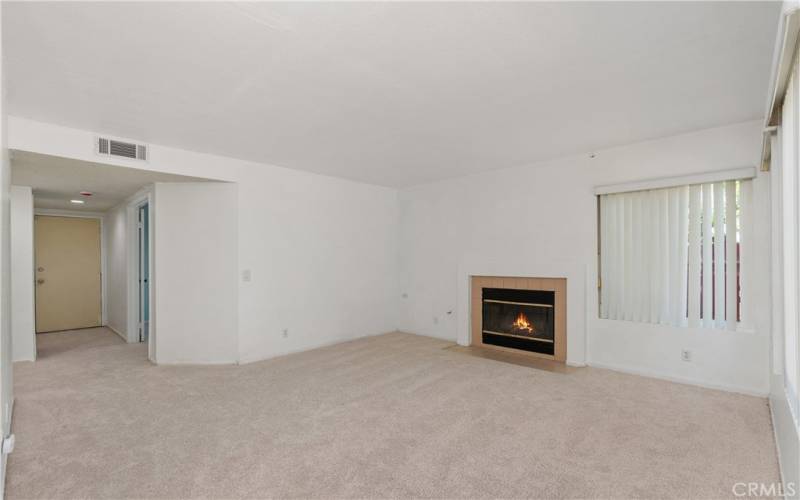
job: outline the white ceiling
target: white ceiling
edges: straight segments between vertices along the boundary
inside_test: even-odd
[[[761,117],[780,7],[778,2],[470,3],[308,3],[81,3],[3,3],[3,38],[11,114],[150,142],[264,162],[390,186],[403,186]]]
[[[147,185],[157,182],[189,182],[206,181],[207,179],[196,178],[107,165],[21,151],[12,151],[11,160],[11,180],[14,185],[33,187],[34,203],[35,208],[66,210],[74,210],[88,212],[103,212],[119,204]],[[70,199],[82,199],[86,202],[81,205],[71,203]],[[94,193],[89,197],[80,196],[80,191],[88,191]]]

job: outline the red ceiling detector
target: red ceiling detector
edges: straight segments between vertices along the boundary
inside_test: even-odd
[[[89,197],[92,196],[93,193],[88,191],[81,191],[79,194],[83,196]]]

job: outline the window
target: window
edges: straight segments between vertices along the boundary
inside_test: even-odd
[[[742,179],[600,195],[600,317],[606,319],[635,321],[677,326],[734,329],[747,315],[740,293],[747,283],[747,267],[743,265],[750,254],[750,225],[747,221],[752,212],[752,181]]]

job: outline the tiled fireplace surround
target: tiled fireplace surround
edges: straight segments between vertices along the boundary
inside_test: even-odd
[[[470,291],[470,306],[471,313],[470,322],[471,344],[477,346],[551,359],[562,363],[566,361],[567,346],[566,325],[567,314],[566,295],[567,280],[562,278],[509,277],[497,276],[471,276]],[[487,343],[492,341],[485,334],[483,323],[483,299],[484,289],[495,291],[499,289],[512,290],[529,290],[553,292],[554,300],[552,306],[554,310],[554,337],[553,354],[537,352]],[[515,335],[499,337],[490,333],[489,337],[524,342],[523,336]]]

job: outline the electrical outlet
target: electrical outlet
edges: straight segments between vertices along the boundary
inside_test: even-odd
[[[286,328],[282,330],[282,337],[284,338],[288,338],[289,332],[287,328]]]
[[[692,355],[690,350],[682,350],[681,353],[681,360],[685,362],[691,362],[692,358]]]
[[[250,269],[246,269],[241,272],[243,282],[250,282],[252,278],[251,271]]]
[[[433,318],[433,322],[434,324],[438,324],[439,323],[439,319],[438,316],[434,316]]]

